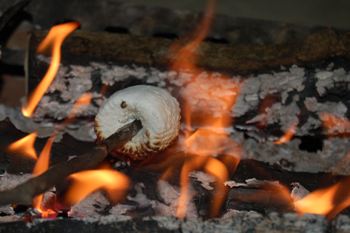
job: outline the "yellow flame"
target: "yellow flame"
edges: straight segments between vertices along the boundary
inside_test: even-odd
[[[66,194],[65,199],[68,204],[72,205],[81,201],[85,198],[90,194],[96,191],[101,189],[105,191],[108,195],[111,200],[115,202],[122,198],[130,183],[128,177],[121,173],[113,170],[107,169],[100,169],[98,170],[94,170],[84,171],[73,174],[69,177],[72,181],[72,183],[68,190]]]
[[[7,150],[12,153],[17,153],[26,157],[29,158],[36,160],[37,159],[37,155],[35,150],[34,145],[37,135],[36,131],[20,139],[13,143],[8,146]]]
[[[300,200],[296,201],[294,204],[296,211],[302,214],[309,213],[323,215],[327,216],[328,218],[332,218],[336,216],[340,212],[344,209],[350,206],[350,179],[347,178],[329,187],[316,190],[312,192]]]
[[[53,136],[49,138],[42,151],[34,167],[33,172],[32,172],[34,176],[39,176],[49,168],[50,156],[51,150],[55,137],[56,136]],[[37,209],[41,214],[43,218],[47,218],[51,216],[56,214],[56,212],[50,209],[45,208],[42,206],[43,198],[43,194],[41,194],[32,199],[34,200],[32,202],[33,207]]]
[[[61,47],[64,40],[67,36],[79,27],[79,24],[75,22],[71,22],[52,27],[45,39],[41,43],[38,48],[38,52],[42,52],[47,49],[51,47],[52,59],[48,70],[43,78],[32,94],[30,95],[29,99],[26,104],[22,109],[22,114],[27,117],[31,117],[38,104],[55,77],[59,68],[61,57]]]

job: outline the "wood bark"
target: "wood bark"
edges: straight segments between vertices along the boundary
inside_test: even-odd
[[[312,31],[301,39],[288,43],[254,44],[244,43],[244,42],[232,44],[205,42],[201,44],[198,54],[198,65],[203,68],[218,71],[227,71],[241,73],[245,74],[262,70],[277,68],[282,65],[287,66],[295,64],[305,64],[319,61],[335,57],[341,57],[350,58],[350,33],[345,31],[339,31],[331,29],[322,28]],[[135,64],[153,67],[167,68],[174,57],[174,51],[170,51],[170,47],[175,43],[183,43],[183,42],[164,38],[139,36],[124,34],[118,34],[99,32],[77,31],[70,36],[64,43],[62,52],[63,54],[63,63],[70,64],[82,65],[92,61],[119,64]],[[35,31],[31,38],[30,45],[29,74],[35,78],[39,72],[38,66],[37,59],[35,59],[37,46],[47,33],[46,31]]]

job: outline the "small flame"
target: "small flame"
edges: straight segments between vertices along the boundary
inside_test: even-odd
[[[56,132],[58,131],[62,131],[67,125],[73,122],[78,111],[80,107],[85,106],[90,104],[93,96],[91,93],[84,93],[77,99],[64,122],[60,124],[56,125]]]
[[[39,176],[49,168],[50,156],[52,146],[55,139],[55,136],[51,136],[48,140],[43,149],[38,159],[32,172],[34,176]],[[48,209],[42,206],[43,200],[43,194],[42,194],[35,197],[32,202],[33,207],[37,209],[41,214],[42,217],[45,218],[56,216],[56,212],[54,210]]]
[[[341,135],[347,132],[350,132],[350,120],[345,118],[336,116],[329,113],[323,113],[319,115],[323,123],[323,125],[326,129],[328,134],[331,135]]]
[[[212,158],[210,158],[204,167],[204,171],[212,175],[216,178],[216,185],[215,192],[213,196],[213,201],[210,212],[211,216],[215,217],[218,216],[222,205],[226,197],[227,192],[227,188],[224,183],[228,180],[229,176],[229,174],[226,167],[223,163],[216,159]]]
[[[205,11],[204,16],[201,22],[198,26],[191,41],[184,46],[182,48],[180,44],[174,44],[171,50],[176,51],[176,55],[175,55],[171,65],[173,70],[180,70],[185,71],[187,70],[196,73],[200,72],[199,71],[196,66],[197,55],[197,51],[200,45],[207,35],[211,26],[211,25],[215,10],[217,1],[215,0],[209,0]]]
[[[317,190],[309,194],[300,200],[299,200],[294,203],[296,211],[303,214],[305,213],[309,213],[323,215],[327,216],[328,218],[332,218],[336,216],[340,212],[344,209],[350,206],[350,179],[347,178],[329,187]]]
[[[300,200],[294,202],[294,204],[296,211],[302,214],[307,213],[317,214],[326,216],[330,219],[336,216],[340,212],[346,208],[350,206],[350,178],[345,178],[345,179],[329,187],[316,190],[312,192]],[[320,117],[326,130],[329,135],[334,135],[338,136],[350,131],[350,122],[348,119],[336,116],[329,113],[322,113]],[[350,155],[349,152],[346,158]]]
[[[176,214],[178,218],[184,218],[186,215],[188,203],[190,201],[189,188],[189,175],[191,171],[198,170],[201,166],[202,168],[207,159],[207,157],[203,157],[197,156],[186,161],[182,168],[180,176],[180,195],[178,201],[177,213]]]
[[[91,93],[84,93],[77,99],[72,108],[64,124],[65,125],[71,122],[75,117],[80,107],[86,106],[90,104],[92,100],[93,96]]]
[[[284,134],[284,135],[279,138],[279,139],[274,142],[274,143],[278,145],[287,143],[288,142],[292,139],[296,132],[298,122],[294,122],[287,130]]]
[[[44,147],[34,167],[33,172],[32,172],[34,176],[37,176],[41,174],[47,170],[49,166],[50,156],[52,146],[55,139],[55,136],[53,136],[49,138]]]
[[[110,199],[114,202],[120,200],[123,196],[129,185],[129,181],[128,177],[121,173],[113,170],[107,169],[100,169],[98,170],[92,170],[79,172],[71,175],[69,178],[72,179],[72,183],[67,192],[65,198],[67,204],[72,205],[81,201],[85,198],[90,194],[96,191],[101,189],[105,191]]]
[[[43,78],[32,94],[30,95],[29,99],[26,104],[22,109],[22,114],[27,117],[31,117],[36,107],[54,79],[56,75],[59,68],[61,57],[61,47],[65,38],[71,33],[79,27],[79,24],[75,22],[71,22],[52,27],[45,39],[41,43],[38,48],[38,52],[42,52],[47,49],[51,48],[52,55],[52,59],[48,70]]]
[[[212,175],[216,180],[215,194],[213,196],[213,201],[210,212],[210,215],[214,217],[218,215],[222,204],[226,196],[227,191],[224,183],[229,177],[227,168],[222,162],[214,158],[206,156],[191,156],[185,163],[181,170],[180,179],[180,196],[178,200],[177,217],[180,218],[185,218],[186,214],[188,202],[190,201],[189,186],[189,175],[192,171],[199,170],[203,170],[208,173]]]
[[[28,135],[9,145],[9,146],[7,149],[9,152],[18,154],[23,155],[28,158],[36,160],[37,159],[37,155],[35,150],[34,145],[37,135],[37,133],[35,132]]]
[[[89,105],[92,99],[92,94],[90,93],[85,93],[81,95],[77,100],[75,104],[76,107],[80,106]]]

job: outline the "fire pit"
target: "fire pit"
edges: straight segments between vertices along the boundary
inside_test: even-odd
[[[0,232],[94,232],[98,231],[115,232],[179,232],[255,231],[264,232],[347,232],[350,223],[348,211],[350,144],[348,139],[350,132],[350,80],[349,76],[350,34],[345,31],[329,28],[313,28],[249,19],[236,19],[219,15],[214,17],[216,1],[209,1],[204,13],[177,12],[162,8],[119,5],[116,18],[120,20],[120,25],[107,25],[104,20],[94,22],[80,14],[63,23],[63,19],[72,16],[39,14],[46,3],[20,1],[8,7],[0,20],[0,31],[9,31],[10,39],[0,41],[13,41],[27,29],[22,19],[31,19],[30,25],[40,24],[44,29],[30,28],[30,36],[24,41],[26,52],[6,46],[2,48],[2,66],[7,68],[5,75],[23,74],[22,83],[26,88],[26,96],[15,106],[0,104],[0,112],[3,156],[0,163],[3,172],[0,178]],[[17,21],[22,23],[17,31],[7,30]],[[46,25],[51,20],[56,20],[55,24]],[[19,62],[26,56],[25,64]]]

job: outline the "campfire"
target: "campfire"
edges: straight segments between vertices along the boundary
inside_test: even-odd
[[[212,38],[220,38],[218,22],[228,22],[220,28],[233,28],[234,24],[245,25],[242,21],[215,15],[217,2],[210,0],[201,14],[182,13],[186,20],[193,16],[193,25],[175,38],[166,34],[140,35],[118,27],[107,28],[115,33],[85,30],[84,20],[75,19],[50,25],[49,30],[31,29],[26,48],[26,63],[11,66],[24,67],[26,94],[16,107],[0,104],[0,123],[3,134],[3,173],[0,178],[0,231],[19,227],[25,232],[36,231],[49,232],[54,229],[90,232],[91,228],[120,231],[217,231],[226,230],[271,232],[289,229],[294,232],[345,232],[350,223],[349,213],[350,122],[349,101],[350,81],[348,67],[350,33],[330,28],[310,28],[293,25],[281,26],[273,22],[257,23],[247,19],[251,32],[259,26],[264,36],[251,33],[248,37],[266,37],[268,31],[274,35],[282,32],[297,34],[295,42],[286,38],[279,42],[225,41]],[[20,1],[5,12],[0,20],[0,31],[19,15],[35,10],[28,1]],[[10,65],[15,50],[3,47],[3,66]],[[19,32],[11,32],[10,40]]]

